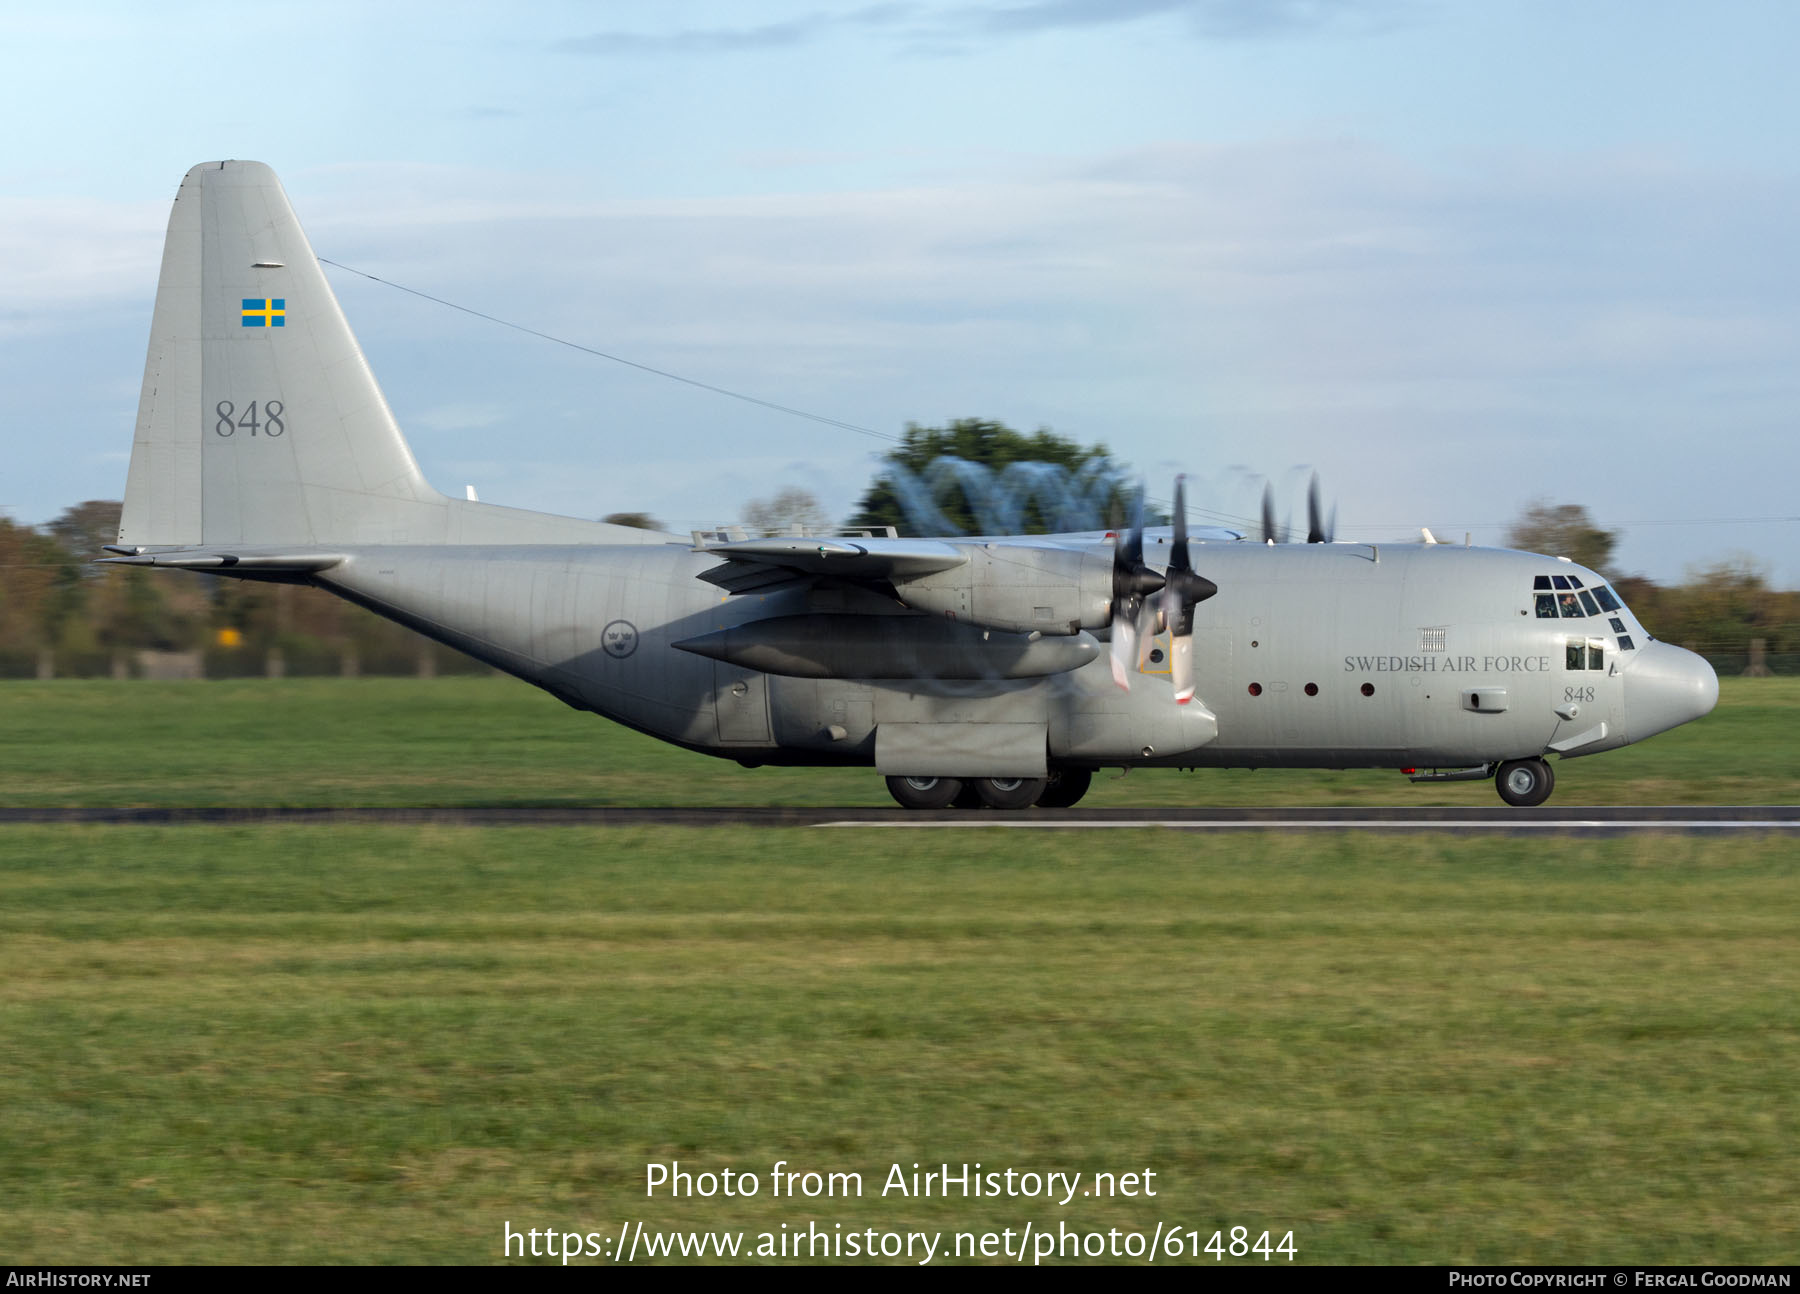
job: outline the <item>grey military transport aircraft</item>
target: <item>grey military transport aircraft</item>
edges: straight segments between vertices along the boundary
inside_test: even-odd
[[[567,703],[692,750],[757,764],[873,766],[902,806],[1069,807],[1105,766],[1395,768],[1423,782],[1493,778],[1508,804],[1539,805],[1554,786],[1547,753],[1570,759],[1620,747],[1709,713],[1718,680],[1700,656],[1652,639],[1601,576],[1559,557],[1433,543],[1325,543],[1315,506],[1309,544],[1189,537],[1179,482],[1172,527],[1107,535],[910,539],[884,534],[749,539],[730,530],[679,537],[443,496],[424,480],[272,170],[230,160],[196,165],[181,182],[168,228],[120,529],[111,562],[318,586],[536,685]]]

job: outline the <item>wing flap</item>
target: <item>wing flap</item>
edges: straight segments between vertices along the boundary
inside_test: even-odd
[[[770,538],[723,544],[707,549],[731,561],[780,566],[815,575],[837,575],[854,579],[867,578],[916,577],[968,564],[968,555],[953,544],[940,541],[864,539],[856,541],[801,538]]]
[[[731,594],[768,593],[778,589],[803,585],[811,582],[814,577],[799,571],[777,566],[767,566],[740,561],[722,563],[699,574],[698,578],[723,589]]]
[[[698,577],[734,594],[768,591],[830,577],[859,583],[914,578],[966,565],[970,556],[953,544],[931,540],[770,538],[706,546],[706,552],[726,559],[724,563],[701,573]]]

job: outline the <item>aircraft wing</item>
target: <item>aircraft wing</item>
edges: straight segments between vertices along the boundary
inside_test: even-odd
[[[915,578],[967,565],[970,556],[953,544],[933,540],[789,538],[771,538],[736,542],[709,547],[706,551],[727,559],[724,563],[700,574],[700,578],[732,593],[748,593],[829,576],[857,582]]]

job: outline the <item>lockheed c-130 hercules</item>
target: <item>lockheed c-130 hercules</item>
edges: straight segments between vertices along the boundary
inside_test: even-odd
[[[886,535],[744,539],[728,531],[680,537],[443,496],[424,480],[273,172],[259,163],[229,161],[197,165],[179,187],[168,230],[114,562],[321,587],[540,687],[566,702],[674,744],[748,764],[873,766],[905,807],[1073,805],[1100,767],[1399,768],[1421,781],[1493,778],[1508,804],[1541,804],[1554,785],[1546,755],[1584,756],[1624,746],[1710,712],[1718,680],[1702,657],[1650,638],[1602,577],[1563,558],[1442,544],[1280,543],[1189,537],[1181,488],[1166,532],[919,540]]]

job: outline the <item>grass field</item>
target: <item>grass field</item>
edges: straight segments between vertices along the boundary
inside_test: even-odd
[[[1787,845],[1658,838],[1520,848],[1502,840],[1199,837],[1152,832],[1026,840],[1012,833],[314,829],[9,828],[0,880],[4,1253],[11,1262],[495,1262],[504,1224],[614,1233],[627,1220],[667,1228],[822,1226],[972,1230],[1052,1226],[1288,1229],[1308,1262],[1609,1262],[1791,1261],[1800,964],[1791,953],[1800,897]],[[1158,1173],[1154,1201],[883,1200],[890,1163]],[[645,1200],[645,1164],[678,1159],[692,1169],[860,1171],[862,1200]]]
[[[616,1236],[626,1222],[657,1230],[860,1230],[1137,1232],[1292,1231],[1300,1263],[1791,1263],[1800,1060],[1800,887],[1789,839],[1394,837],[870,830],[3,827],[0,849],[0,1262],[499,1262],[505,1226]],[[6,686],[5,802],[16,804],[881,803],[873,775],[741,770],[639,741],[498,680]],[[1643,781],[1611,772],[1614,801],[1792,800],[1792,685],[1730,682],[1717,715],[1634,750],[1565,766],[1558,795],[1643,751]],[[888,1168],[980,1162],[984,1171],[1156,1172],[1155,1199],[883,1198]],[[1097,788],[1100,803],[1230,801],[1229,788],[1283,787],[1296,803],[1424,796],[1397,776],[1139,774]],[[748,1171],[765,1184],[753,1199],[645,1198],[645,1164],[677,1160],[689,1171]],[[777,1159],[797,1170],[861,1173],[860,1198],[776,1200],[766,1182]]]
[[[571,709],[516,681],[491,676],[435,679],[309,679],[192,683],[76,681],[0,683],[0,805],[884,805],[892,803],[872,769],[754,769],[680,750]],[[1800,759],[1790,735],[1800,726],[1800,679],[1723,680],[1720,705],[1711,716],[1623,750],[1555,764],[1559,780],[1551,804],[1771,804],[1800,802]],[[1416,785],[1389,771],[1221,770],[1139,770],[1124,778],[1102,771],[1083,805],[1499,804],[1491,783]]]

